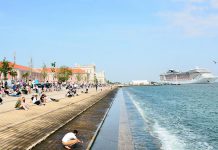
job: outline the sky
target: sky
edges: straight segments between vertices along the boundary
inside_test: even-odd
[[[132,80],[140,80],[159,81],[159,75],[165,72],[169,69],[184,71],[197,67],[206,68],[218,76],[218,64],[213,64],[213,60],[218,61],[218,0],[63,0],[39,0],[35,1],[25,0],[0,0],[0,60],[2,60],[5,56],[7,60],[13,61],[13,56],[16,52],[16,63],[28,66],[31,58],[33,59],[33,66],[36,68],[42,67],[44,63],[48,66],[55,61],[59,67],[63,65],[72,67],[76,64],[95,64],[98,71],[104,70],[108,80],[113,81],[128,82]]]

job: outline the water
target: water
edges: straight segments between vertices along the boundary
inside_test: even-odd
[[[118,96],[118,94],[117,94],[115,99],[114,100],[112,107],[111,107],[107,116],[96,139],[94,144],[91,149],[94,150],[100,150],[104,149],[105,150],[114,150],[118,149],[118,144],[119,128],[119,124],[120,106]]]
[[[218,150],[218,84],[196,85],[165,86],[129,87],[122,89],[127,109],[132,134],[135,145],[135,149],[141,149],[154,150],[158,149],[167,150]]]

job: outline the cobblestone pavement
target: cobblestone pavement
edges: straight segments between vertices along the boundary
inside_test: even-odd
[[[68,122],[75,117],[84,110],[95,103],[103,97],[107,95],[110,91],[109,89],[105,89],[101,92],[97,92],[93,90],[90,90],[89,94],[80,94],[80,96],[69,98],[64,98],[57,102],[52,102],[48,103],[44,106],[31,106],[30,111],[19,110],[15,110],[2,113],[0,111],[0,148],[6,150],[14,150],[12,149],[21,150],[31,148],[31,146],[37,143],[43,139],[56,130],[57,130],[63,125]]]

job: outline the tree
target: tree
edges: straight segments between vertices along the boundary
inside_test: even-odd
[[[48,75],[46,70],[47,68],[45,64],[44,63],[42,69],[41,74],[44,80],[45,82],[45,80]]]
[[[58,81],[62,82],[66,82],[70,77],[72,74],[72,70],[71,70],[67,67],[66,66],[62,66],[62,68],[61,66],[57,73],[57,75]]]
[[[23,78],[24,78],[27,83],[27,80],[30,74],[28,73],[30,72],[27,72],[23,74],[22,77]]]
[[[108,79],[107,82],[106,80],[107,84],[112,84],[112,81],[111,83]]]
[[[79,83],[82,79],[82,77],[80,73],[76,74],[77,83],[78,81]]]
[[[0,73],[3,74],[4,80],[7,80],[7,77],[8,73],[13,69],[12,65],[11,67],[9,63],[6,59],[5,57],[0,65]]]
[[[8,73],[12,76],[12,80],[14,80],[17,75],[18,75],[16,70],[12,70]]]

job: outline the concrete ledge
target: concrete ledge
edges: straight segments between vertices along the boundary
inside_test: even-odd
[[[109,112],[111,107],[113,104],[113,102],[112,102],[106,112],[102,120],[94,134],[94,135],[88,145],[86,149],[86,150],[90,150],[92,147],[97,137],[104,122]]]
[[[129,125],[127,112],[126,107],[126,105],[123,97],[123,93],[122,91],[122,96],[120,98],[120,115],[119,132],[119,138],[118,149],[121,150],[134,150],[134,145],[131,132]]]

